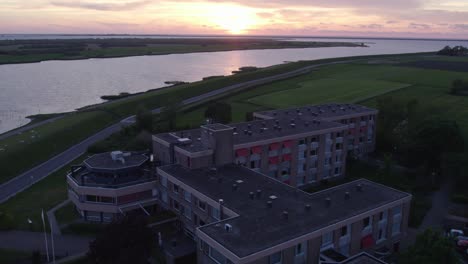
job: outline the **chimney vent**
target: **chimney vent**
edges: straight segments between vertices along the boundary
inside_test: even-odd
[[[259,188],[256,192],[257,199],[260,199],[261,197],[262,192]]]
[[[232,225],[228,224],[225,224],[224,229],[225,227],[226,232],[231,232],[232,230]]]
[[[362,192],[363,190],[362,184],[358,184],[356,187],[356,188],[358,192]]]
[[[249,195],[250,199],[252,199],[253,200],[255,195],[254,192],[250,192]]]
[[[238,185],[237,184],[233,184],[232,186],[232,190],[235,191],[238,189]]]
[[[283,218],[283,219],[288,220],[288,215],[289,217],[288,211],[285,210],[285,212],[284,210],[282,214]]]
[[[327,198],[326,197],[325,202],[326,207],[330,207],[331,205],[331,198]]]
[[[350,192],[346,191],[348,192],[345,192],[345,198],[346,200],[350,199]]]
[[[267,201],[267,206],[268,208],[272,208],[273,201],[272,203],[271,199],[270,201]]]

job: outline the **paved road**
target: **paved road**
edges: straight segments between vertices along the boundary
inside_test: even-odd
[[[18,193],[63,167],[86,152],[89,146],[108,137],[114,133],[119,131],[122,127],[135,123],[135,116],[131,116],[118,123],[106,128],[75,145],[45,162],[25,172],[0,186],[0,203],[4,202]],[[206,100],[214,96],[240,89],[245,89],[279,80],[285,79],[305,74],[318,67],[327,65],[338,64],[347,62],[351,62],[354,60],[344,60],[335,62],[325,63],[309,66],[289,72],[228,86],[200,95],[187,99],[182,101],[182,105],[186,105]],[[158,114],[162,108],[158,108],[151,111]]]

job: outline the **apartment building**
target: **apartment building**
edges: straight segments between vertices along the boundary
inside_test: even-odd
[[[376,131],[376,119],[378,110],[359,105],[349,104],[334,104],[327,104],[294,108],[258,112],[254,113],[254,118],[260,120],[286,118],[302,118],[306,120],[319,120],[331,122],[337,122],[346,125],[348,128],[344,136],[347,143],[347,149],[352,156],[361,157],[375,150]]]
[[[407,231],[411,195],[364,179],[358,180],[319,192],[310,194],[282,183],[278,180],[242,166],[232,164],[211,168],[191,169],[180,164],[157,167],[159,177],[157,185],[160,192],[162,205],[178,214],[187,234],[197,241],[197,263],[223,264],[228,263],[354,263],[344,262],[348,257],[363,251],[398,251],[399,243]]]
[[[82,218],[88,221],[105,222],[109,222],[117,216],[131,210],[138,209],[148,213],[154,209],[158,199],[156,187],[156,175],[153,167],[151,166],[150,157],[147,153],[137,152],[127,152],[115,151],[94,155],[83,161],[83,163],[77,166],[73,166],[67,176],[68,195]]]
[[[340,123],[298,118],[283,119],[285,118],[255,121],[227,125],[219,124],[207,124],[198,129],[169,133],[158,134],[153,136],[153,147],[155,159],[163,165],[177,163],[192,169],[230,164],[237,164],[265,174],[284,183],[297,187],[303,187],[317,183],[324,179],[336,179],[344,176],[347,152],[347,142],[344,137],[349,126]]]

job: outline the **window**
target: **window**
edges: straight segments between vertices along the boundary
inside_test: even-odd
[[[218,208],[212,207],[212,211],[211,214],[214,219],[219,220],[220,220],[220,212]]]
[[[386,237],[386,231],[385,229],[387,228],[383,227],[379,229],[378,237],[378,241],[384,240]]]
[[[337,143],[336,146],[336,150],[341,150],[343,148],[343,144],[339,143]]]
[[[273,178],[275,178],[277,174],[277,170],[272,170],[274,171],[269,171],[268,173],[268,177],[269,176]]]
[[[191,202],[191,193],[185,190],[184,193],[184,199],[189,202]]]
[[[163,202],[167,204],[168,203],[168,199],[167,192],[164,190],[162,190],[161,193],[161,198]]]
[[[299,145],[303,145],[306,144],[306,139],[300,139],[299,141]]]
[[[402,206],[400,205],[395,207],[392,209],[392,211],[394,216],[397,215],[401,215],[402,213]]]
[[[399,234],[401,231],[401,220],[399,219],[394,219],[394,221],[392,225],[392,236]],[[398,221],[395,221],[396,220]]]
[[[275,253],[271,255],[270,255],[269,259],[269,263],[272,264],[278,264],[282,263],[282,253],[281,251],[276,253]]]
[[[311,137],[310,140],[311,144],[313,142],[317,142],[317,138],[315,137]]]
[[[336,135],[336,137],[342,137],[342,133],[341,132],[337,132]]]
[[[163,176],[161,176],[160,180],[161,178],[161,185],[167,188],[167,177]]]
[[[226,258],[219,252],[213,248],[211,247],[209,247],[209,254],[210,258],[212,258],[216,263],[223,264],[226,262]]]
[[[174,193],[179,193],[179,186],[175,184],[173,184],[173,189]]]
[[[255,161],[251,161],[250,164],[250,168],[255,168]]]
[[[173,201],[173,207],[176,211],[180,211],[180,206],[178,202],[177,201]]]
[[[333,233],[332,231],[327,233],[326,233],[322,235],[322,242],[321,247],[324,248],[328,247],[333,245]]]
[[[202,201],[199,200],[198,202],[198,206],[201,210],[206,211],[206,203]]]
[[[365,228],[370,227],[371,223],[371,217],[368,217],[364,219],[363,222],[363,228]]]
[[[347,226],[343,226],[341,229],[341,235],[342,237],[347,235],[348,233],[348,227]]]
[[[300,243],[296,245],[295,250],[295,255],[298,256],[303,255],[305,251],[306,247],[306,243],[308,242],[302,242],[304,243]]]
[[[192,212],[190,207],[184,207],[184,216],[189,219],[193,218],[192,217]]]
[[[313,156],[317,155],[317,150],[311,150],[310,153],[311,156]]]
[[[383,221],[387,220],[387,211],[382,211],[384,212],[380,212],[379,215],[379,221]]]
[[[335,175],[339,175],[341,172],[341,167],[336,167],[335,170]]]

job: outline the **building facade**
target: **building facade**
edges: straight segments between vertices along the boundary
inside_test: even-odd
[[[310,194],[289,186],[267,176],[241,166],[227,165],[213,169],[189,169],[179,164],[158,167],[158,185],[163,205],[178,215],[188,235],[194,238],[197,243],[197,263],[306,263],[339,262],[362,251],[373,252],[377,251],[386,252],[398,251],[400,241],[406,233],[410,207],[411,195],[367,180],[358,180],[316,193]]]
[[[109,153],[103,153],[94,155],[85,160],[80,166],[73,166],[67,176],[68,194],[70,200],[72,201],[82,218],[88,221],[103,222],[110,222],[117,216],[131,210],[138,209],[143,210],[148,213],[157,202],[158,198],[156,186],[156,175],[150,162],[150,158],[147,153],[125,152],[116,151]]]
[[[262,120],[227,125],[219,124],[211,124],[205,125],[198,129],[169,133],[158,134],[153,136],[153,147],[155,158],[163,164],[169,164],[178,163],[193,169],[235,163],[265,174],[291,186],[304,188],[318,183],[322,180],[331,180],[344,177],[348,152],[354,156],[361,156],[373,151],[375,146],[375,119],[377,114],[377,110],[355,105],[343,105],[332,104],[327,105],[254,113],[255,118]]]

